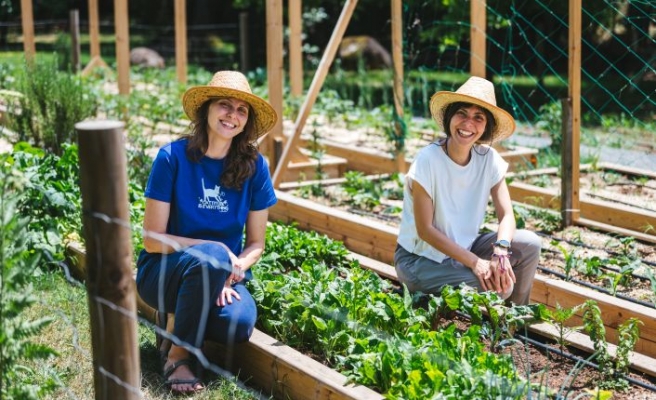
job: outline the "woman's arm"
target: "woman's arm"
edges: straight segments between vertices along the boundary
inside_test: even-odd
[[[499,223],[499,226],[497,234],[497,240],[505,240],[511,242],[515,232],[516,226],[510,194],[505,179],[503,179],[491,189],[491,195]]]
[[[193,239],[167,234],[166,229],[170,213],[170,203],[159,201],[147,197],[146,202],[143,226],[144,232],[144,247],[147,252],[168,254],[186,247],[205,242],[205,240]]]
[[[238,258],[238,266],[244,271],[248,269],[258,261],[263,253],[265,246],[266,230],[268,218],[268,209],[253,211],[249,212],[246,223],[245,242],[244,248]]]

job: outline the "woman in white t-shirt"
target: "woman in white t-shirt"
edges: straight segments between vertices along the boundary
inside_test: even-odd
[[[430,103],[431,114],[439,126],[444,129],[446,137],[430,144],[418,153],[406,176],[403,211],[395,258],[395,266],[399,279],[412,291],[439,293],[444,285],[458,286],[463,283],[483,291],[495,291],[503,298],[517,304],[528,304],[540,253],[541,241],[535,233],[525,230],[517,230],[508,188],[504,178],[508,165],[490,145],[512,135],[516,124],[510,114],[497,106],[493,84],[483,78],[471,77],[456,92],[441,91],[434,94]],[[479,234],[490,196],[499,222],[498,232]]]

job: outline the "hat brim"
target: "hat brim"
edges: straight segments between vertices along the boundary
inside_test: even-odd
[[[514,118],[505,110],[480,99],[467,95],[454,92],[444,91],[438,91],[431,97],[430,106],[430,111],[433,118],[440,128],[443,128],[444,111],[449,104],[456,102],[464,102],[473,104],[490,111],[496,121],[496,128],[492,133],[492,137],[491,142],[498,142],[511,136],[514,132],[516,126]]]
[[[259,137],[269,132],[274,126],[278,119],[277,113],[271,105],[266,101],[258,96],[239,90],[213,86],[196,86],[187,90],[184,94],[182,100],[184,112],[194,122],[199,107],[209,99],[223,97],[235,98],[247,102],[251,107],[253,113],[254,123],[254,129]]]

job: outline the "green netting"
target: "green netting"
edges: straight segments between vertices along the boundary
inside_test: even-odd
[[[638,124],[652,121],[656,106],[656,1],[607,1],[583,2],[581,45],[582,49],[581,100],[584,123],[598,123],[611,116],[622,116]],[[498,102],[519,120],[530,123],[540,120],[542,114],[559,103],[567,95],[568,75],[568,2],[560,0],[537,0],[533,1],[487,1],[487,57],[486,62],[487,76],[498,84]],[[470,2],[442,6],[424,2],[409,2],[404,7],[404,57],[406,76],[406,105],[419,113],[426,108],[424,102],[435,90],[453,90],[468,77],[470,66]]]

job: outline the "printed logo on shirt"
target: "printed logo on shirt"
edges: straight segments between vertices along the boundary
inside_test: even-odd
[[[227,201],[222,198],[226,194],[221,191],[221,187],[219,185],[215,185],[214,188],[207,188],[205,185],[204,178],[202,178],[202,182],[203,198],[199,198],[199,202],[198,207],[200,209],[217,210],[221,212],[227,212],[229,209]]]

